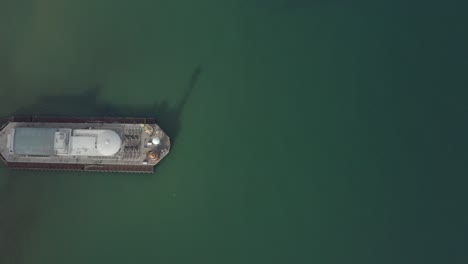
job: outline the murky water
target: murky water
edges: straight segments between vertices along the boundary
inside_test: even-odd
[[[467,167],[467,62],[466,7],[438,3],[395,1],[384,4],[335,1],[212,1],[113,1],[22,0],[0,2],[0,116],[13,114],[137,116],[157,117],[161,126],[175,139],[172,152],[158,167],[155,175],[12,171],[0,166],[0,263],[366,263],[466,263],[468,258],[465,248],[468,236],[466,203]]]

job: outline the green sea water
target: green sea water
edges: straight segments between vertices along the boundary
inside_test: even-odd
[[[16,114],[155,117],[173,139],[173,149],[151,175],[99,173],[12,171],[0,166],[0,264],[152,263],[468,263],[468,193],[468,111],[468,43],[466,5],[433,1],[413,1],[257,0],[219,1],[209,0],[137,1],[7,0],[0,3],[0,117]]]

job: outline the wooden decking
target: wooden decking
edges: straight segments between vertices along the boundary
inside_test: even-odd
[[[41,122],[48,123],[46,122],[55,123],[111,123],[134,124],[155,124],[155,119],[151,118],[133,118],[111,117],[62,117],[56,116],[58,117],[33,116],[14,116],[16,117],[4,118],[0,119],[0,125],[2,122]]]
[[[50,170],[73,171],[90,171],[113,172],[121,172],[144,173],[153,173],[153,166],[143,165],[99,165],[89,164],[91,165],[83,164],[64,164],[42,163],[34,163],[14,162],[7,163],[8,168],[17,169],[42,170]]]

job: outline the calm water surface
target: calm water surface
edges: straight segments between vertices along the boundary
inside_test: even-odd
[[[468,125],[467,83],[468,45],[466,6],[424,1],[388,1],[382,4],[333,0],[143,1],[8,0],[0,2],[0,115],[23,114],[154,116],[175,140],[172,152],[158,167],[155,175],[11,171],[0,166],[0,263],[69,263],[456,263],[468,263],[467,193]]]

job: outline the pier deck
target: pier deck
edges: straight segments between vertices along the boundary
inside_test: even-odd
[[[6,120],[0,120],[0,159],[6,163],[8,167],[18,169],[66,170],[93,171],[144,172],[148,173],[153,172],[154,166],[169,152],[170,146],[170,139],[155,122],[155,120],[150,118],[92,118],[48,117],[36,117],[13,117]],[[103,129],[115,131],[122,138],[122,145],[117,154],[110,156],[99,156],[99,157],[63,155],[43,156],[16,155],[12,153],[9,144],[8,133],[14,129],[20,127],[53,128],[62,128],[75,130],[80,129]],[[154,135],[161,139],[161,143],[157,145],[148,145]],[[148,153],[152,152],[157,154],[157,159],[148,159]],[[151,134],[145,133],[144,129],[149,126],[155,131]]]

